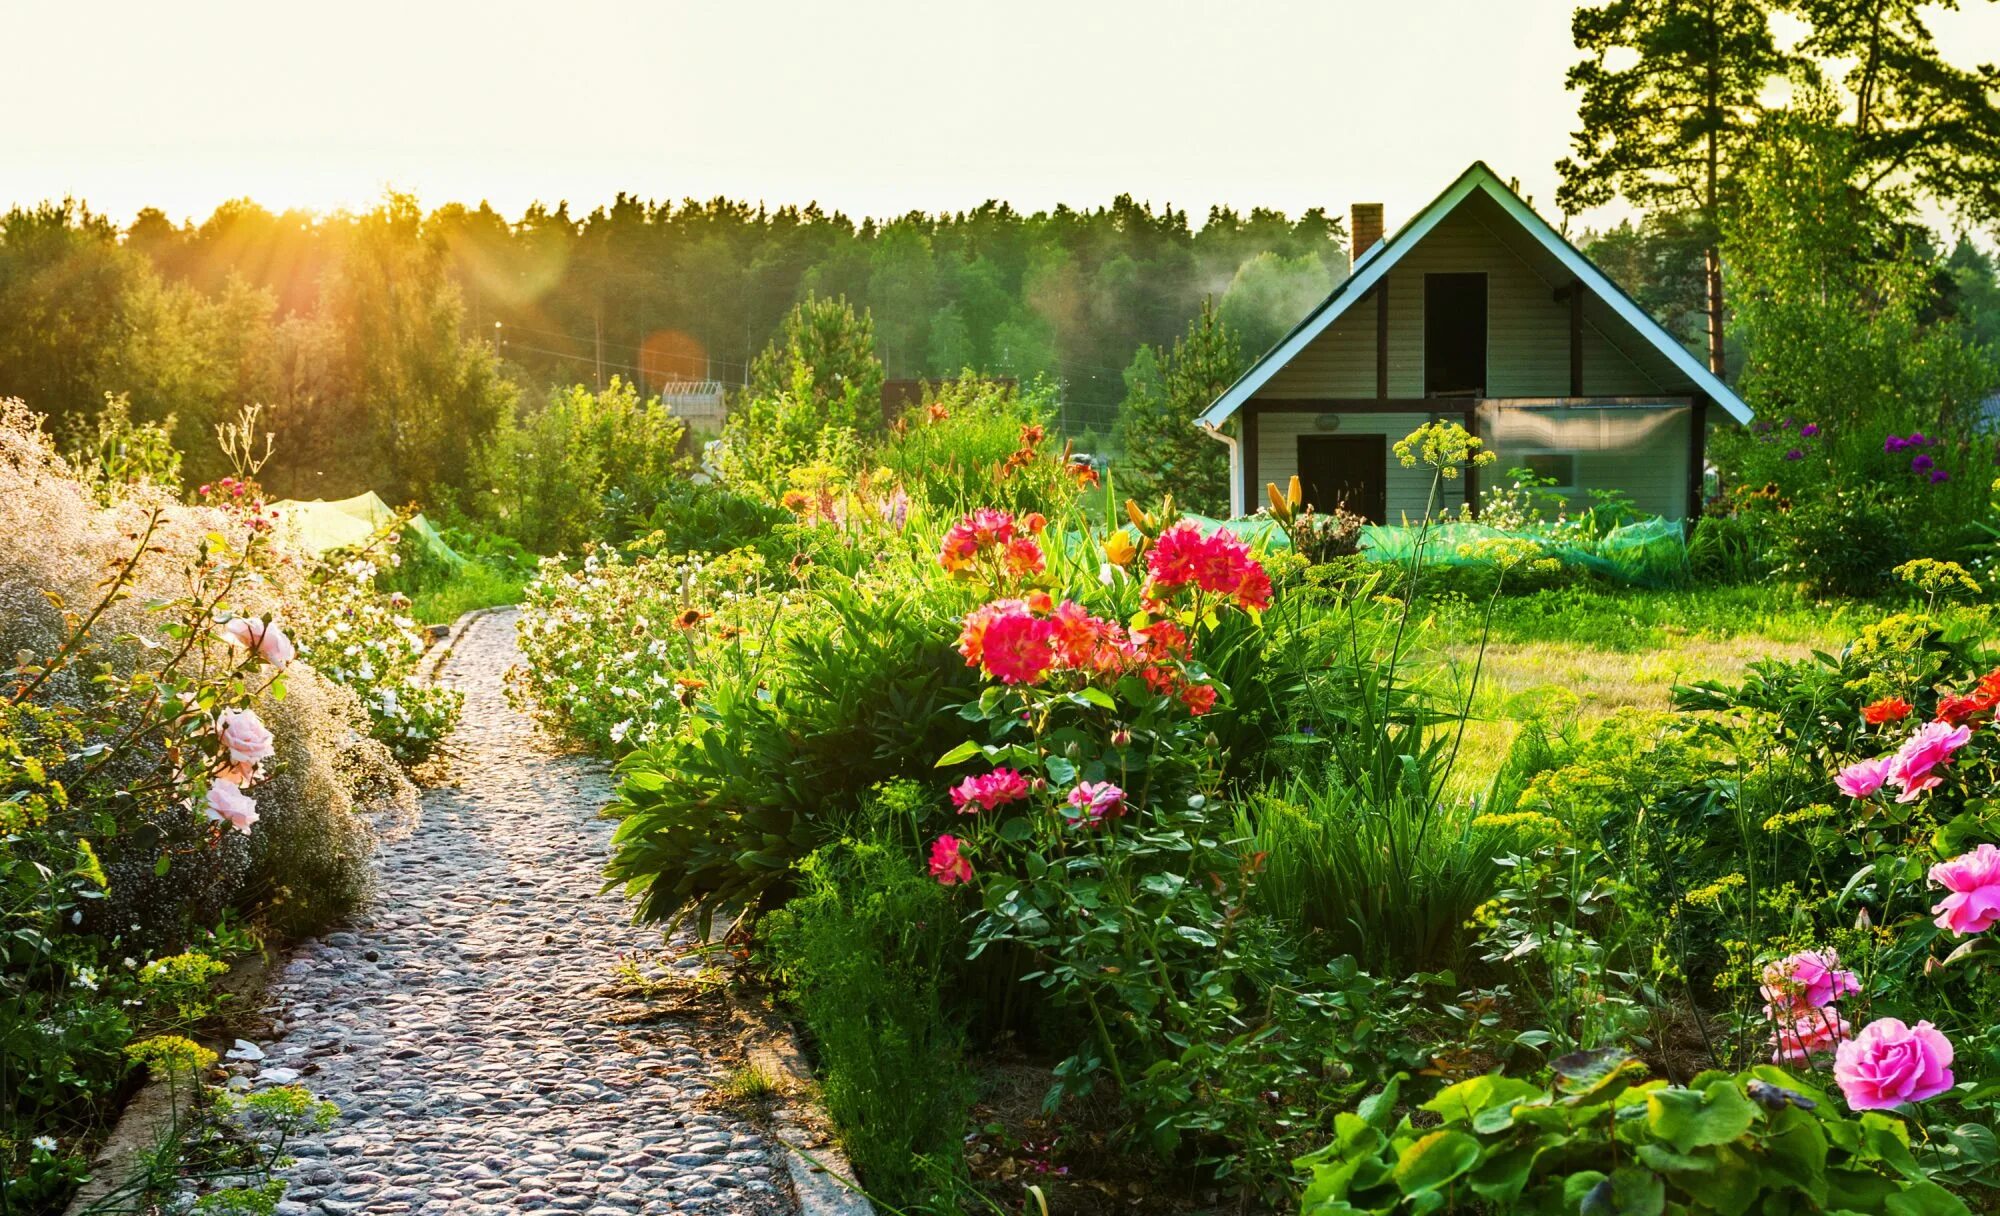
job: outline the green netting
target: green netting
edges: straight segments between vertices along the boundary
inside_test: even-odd
[[[331,549],[361,545],[395,517],[395,512],[372,490],[345,500],[285,500],[272,504],[278,518],[277,533],[282,544],[315,557]],[[421,513],[408,520],[405,527],[431,555],[457,566],[466,560],[451,549]]]
[[[1441,523],[1425,531],[1415,527],[1366,525],[1362,530],[1363,555],[1375,560],[1407,562],[1422,535],[1426,564],[1463,565],[1493,561],[1492,542],[1525,542],[1537,546],[1544,554],[1620,582],[1641,586],[1660,586],[1683,577],[1686,567],[1685,533],[1681,522],[1655,517],[1615,528],[1599,538],[1555,539],[1529,532],[1509,531],[1475,523]]]
[[[1467,565],[1493,561],[1492,541],[1530,542],[1546,555],[1626,584],[1651,587],[1669,584],[1683,577],[1686,570],[1685,530],[1679,521],[1656,517],[1615,528],[1598,539],[1555,540],[1535,533],[1505,530],[1476,523],[1439,523],[1424,532],[1417,527],[1368,525],[1362,529],[1363,556],[1377,561],[1407,561],[1422,532],[1427,564]],[[1188,513],[1185,517],[1207,533],[1226,529],[1254,546],[1270,549],[1289,548],[1289,538],[1271,518],[1261,515],[1224,521]]]

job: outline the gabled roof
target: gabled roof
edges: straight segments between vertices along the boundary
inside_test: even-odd
[[[1349,276],[1215,401],[1197,420],[1198,425],[1219,426],[1371,289],[1442,220],[1475,192],[1483,193],[1519,226],[1520,230],[1630,327],[1632,333],[1653,348],[1694,386],[1742,424],[1753,418],[1750,408],[1582,253],[1572,246],[1482,162],[1475,162],[1449,187],[1392,236],[1368,249],[1354,262]]]

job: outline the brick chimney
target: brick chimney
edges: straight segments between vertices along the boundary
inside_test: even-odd
[[[1351,256],[1354,261],[1358,261],[1364,253],[1384,237],[1383,205],[1379,203],[1356,203],[1351,206],[1350,230],[1352,239]]]

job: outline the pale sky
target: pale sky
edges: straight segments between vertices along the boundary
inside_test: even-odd
[[[852,0],[845,4],[765,0],[555,0],[142,3],[0,0],[7,104],[0,111],[0,205],[74,195],[122,223],[144,204],[198,220],[225,198],[247,195],[272,208],[364,206],[390,186],[415,192],[426,205],[486,199],[512,218],[531,200],[568,200],[579,215],[623,190],[654,199],[723,195],[770,203],[816,201],[854,216],[965,208],[998,197],[1024,210],[1105,203],[1118,192],[1187,209],[1197,225],[1212,202],[1345,212],[1352,201],[1383,201],[1393,229],[1475,158],[1512,177],[1553,218],[1554,162],[1565,150],[1575,108],[1561,81],[1570,61],[1570,0],[1249,0],[1203,4],[1156,0]],[[1937,14],[1933,26],[1948,57],[1966,63],[2000,59],[2000,3],[1966,0],[1970,12]]]

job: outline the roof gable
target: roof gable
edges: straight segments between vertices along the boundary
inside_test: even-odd
[[[1694,386],[1740,422],[1748,423],[1753,415],[1749,407],[1576,248],[1572,246],[1482,162],[1476,162],[1393,236],[1365,250],[1343,282],[1220,396],[1197,420],[1198,425],[1219,426],[1380,282],[1399,261],[1476,190],[1486,195],[1537,245],[1591,290],[1635,335],[1655,350]]]

